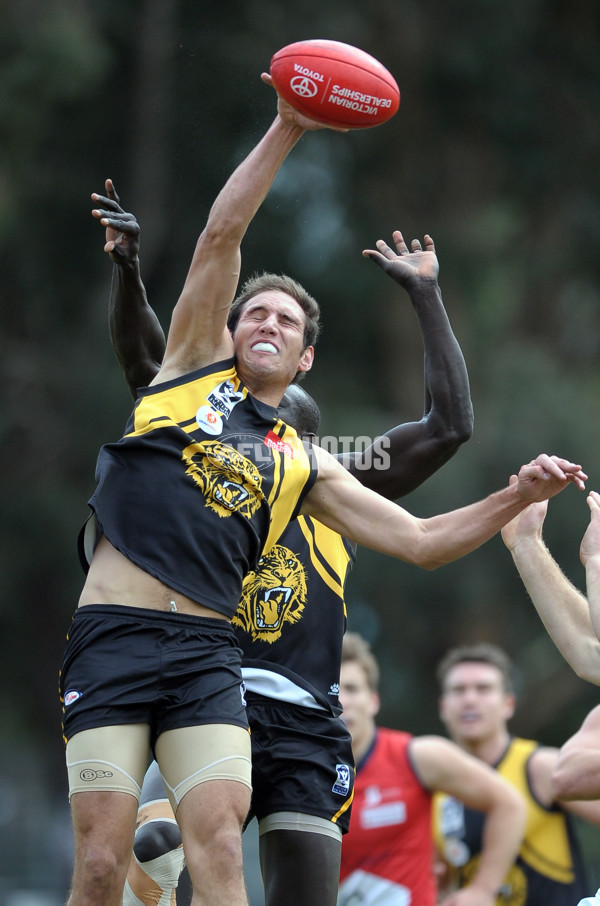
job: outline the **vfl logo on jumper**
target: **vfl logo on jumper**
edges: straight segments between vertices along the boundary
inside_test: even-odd
[[[243,400],[245,395],[243,391],[236,390],[232,381],[228,380],[220,384],[211,391],[207,397],[207,402],[225,418],[228,418],[236,405]]]
[[[337,777],[332,787],[332,792],[339,795],[347,796],[350,790],[351,770],[350,766],[346,764],[336,764],[336,771]]]
[[[249,520],[260,507],[265,499],[262,489],[262,480],[259,472],[255,465],[231,446],[217,441],[206,441],[191,444],[182,452],[182,459],[187,465],[186,474],[190,475],[205,497],[205,505],[222,517],[228,517],[235,511]]]
[[[243,391],[236,390],[233,382],[228,380],[216,386],[207,396],[207,403],[199,408],[196,414],[196,420],[198,424],[205,432],[214,436],[220,435],[223,430],[223,420],[229,418],[235,405],[244,399],[245,395]]]
[[[252,641],[265,641],[271,644],[280,638],[285,624],[296,624],[302,617],[307,597],[306,573],[297,555],[283,545],[276,545],[259,560],[257,571],[249,573],[244,583],[241,600],[236,614],[233,618],[233,624],[251,634]]]

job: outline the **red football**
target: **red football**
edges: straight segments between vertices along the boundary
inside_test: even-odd
[[[386,122],[397,112],[400,102],[400,94],[396,81],[387,69],[374,57],[355,47],[338,41],[317,39],[293,43],[282,48],[271,59],[270,72],[276,91],[295,109],[315,120],[330,125],[352,129],[367,128]]]

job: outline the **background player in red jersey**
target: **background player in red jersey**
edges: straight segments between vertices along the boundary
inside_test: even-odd
[[[356,764],[355,796],[349,832],[343,840],[338,906],[354,904],[406,903],[433,906],[437,895],[433,864],[432,801],[434,791],[443,790],[473,808],[482,810],[485,826],[485,841],[479,866],[469,885],[445,900],[451,906],[491,906],[503,877],[518,851],[525,824],[525,803],[521,796],[491,770],[441,736],[414,737],[407,732],[376,727],[375,718],[379,708],[378,665],[367,642],[357,633],[349,633],[344,637],[340,689],[344,720],[352,734],[352,746]]]

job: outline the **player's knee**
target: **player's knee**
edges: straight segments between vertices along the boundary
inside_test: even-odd
[[[181,846],[181,834],[178,824],[174,821],[158,819],[146,822],[139,827],[136,832],[133,849],[136,859],[141,863],[149,862]]]
[[[85,848],[84,852],[79,856],[76,871],[83,879],[85,888],[91,890],[110,890],[112,885],[121,885],[126,873],[127,864],[113,850],[108,847],[93,845]]]

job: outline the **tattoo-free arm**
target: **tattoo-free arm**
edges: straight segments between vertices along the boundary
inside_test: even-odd
[[[547,499],[558,493],[571,481],[582,490],[586,476],[578,465],[556,457],[543,454],[520,468],[518,477],[503,489],[469,506],[425,519],[416,518],[402,508],[360,484],[332,455],[315,445],[313,449],[318,465],[318,478],[302,503],[302,512],[319,520],[334,531],[355,542],[427,569],[434,569],[461,557],[483,544],[533,501]]]
[[[531,505],[502,529],[502,538],[510,552],[523,583],[548,633],[566,661],[581,678],[600,685],[600,643],[593,628],[587,599],[566,577],[546,546],[542,536],[542,531],[547,509],[547,501]]]

